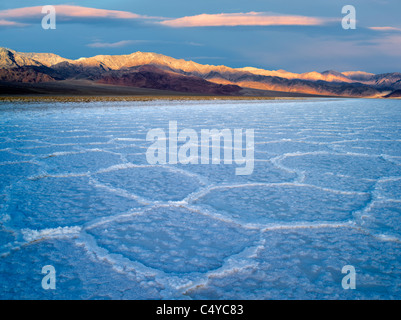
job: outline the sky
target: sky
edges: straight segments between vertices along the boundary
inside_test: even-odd
[[[203,0],[199,1],[181,0],[92,0],[84,1],[52,0],[48,2],[33,0],[2,0],[0,4],[0,46],[23,52],[49,52],[73,59],[101,54],[120,55],[138,51],[154,52],[203,64],[224,65],[237,68],[249,66],[271,70],[282,69],[293,72],[336,70],[341,72],[358,70],[374,73],[401,72],[401,1],[397,0],[257,0]],[[47,15],[41,11],[44,5],[52,5],[56,10],[56,29],[42,29],[42,19]],[[344,5],[353,5],[356,13],[356,29],[343,29],[341,20],[347,15],[342,13]]]

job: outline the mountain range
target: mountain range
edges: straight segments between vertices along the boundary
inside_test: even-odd
[[[218,66],[206,65],[149,52],[137,52],[127,55],[101,55],[73,60],[50,53],[24,53],[5,48],[0,48],[0,94],[22,94],[75,92],[81,87],[81,93],[87,90],[91,92],[120,93],[129,94],[140,88],[149,93],[159,92],[211,95],[246,96],[307,96],[311,95],[324,96],[378,98],[387,98],[400,97],[401,87],[401,73],[374,74],[360,71],[339,72],[331,70],[322,72],[294,73],[283,70],[267,70],[250,67],[232,68],[222,65]]]

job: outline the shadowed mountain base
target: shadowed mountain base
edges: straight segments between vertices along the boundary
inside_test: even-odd
[[[0,96],[6,97],[19,96],[58,96],[62,97],[83,96],[101,96],[105,97],[110,96],[161,96],[196,96],[203,97],[212,95],[206,94],[186,92],[178,92],[170,90],[165,90],[145,88],[139,88],[127,86],[102,84],[86,80],[66,80],[64,81],[42,83],[17,83],[0,82]],[[299,93],[259,90],[253,89],[240,89],[237,95],[232,95],[233,98],[238,97],[280,97],[284,98],[309,97],[323,97],[321,96]],[[215,94],[213,96],[220,96]]]

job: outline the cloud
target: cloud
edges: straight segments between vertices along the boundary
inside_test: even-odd
[[[14,26],[21,27],[26,25],[27,24],[19,23],[14,21],[10,21],[2,19],[0,19],[0,27]]]
[[[203,44],[195,42],[179,42],[175,41],[157,40],[120,40],[122,41],[114,42],[108,42],[98,41],[88,44],[87,43],[87,47],[96,48],[118,48],[130,45],[147,44],[155,44],[176,45],[197,46],[203,46]]]
[[[88,47],[97,48],[118,48],[133,44],[145,43],[149,42],[145,40],[124,40],[120,41],[111,43],[103,42],[95,42],[87,45]]]
[[[92,20],[106,19],[104,20],[146,21],[172,27],[199,27],[222,26],[311,26],[322,25],[334,20],[329,18],[323,18],[294,15],[281,15],[272,13],[264,12],[232,13],[206,14],[176,18],[167,18],[142,15],[127,11],[110,10],[71,5],[54,5],[56,12],[57,21],[71,21],[88,22]],[[35,21],[41,21],[45,14],[42,11],[43,6],[36,6],[32,7],[27,7],[3,10],[0,10],[0,25],[17,26],[21,26],[25,23],[31,23]]]
[[[189,27],[234,26],[313,26],[326,24],[326,23],[334,19],[328,19],[313,17],[294,15],[278,15],[273,13],[261,12],[249,12],[247,13],[232,13],[210,14],[203,14],[162,21],[160,23],[167,26],[174,27]]]
[[[401,28],[399,28],[386,26],[384,27],[369,27],[369,29],[377,31],[401,31]]]
[[[152,17],[144,15],[141,15],[127,11],[109,10],[78,6],[70,5],[54,5],[57,19],[63,21],[67,21],[83,19],[99,19],[122,20],[153,20],[155,19],[160,20],[165,19],[160,17]],[[3,10],[0,10],[0,21],[3,21],[3,25],[7,22],[11,25],[16,25],[20,22],[31,22],[38,19],[39,23],[45,15],[42,11],[43,6],[35,6],[33,7],[27,7]]]

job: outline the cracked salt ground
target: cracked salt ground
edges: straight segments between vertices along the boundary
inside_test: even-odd
[[[31,162],[22,162],[18,163],[10,163],[0,164],[0,190],[9,189],[13,184],[19,180],[24,180],[28,177],[38,172],[39,168],[39,165]]]
[[[367,192],[373,187],[377,179],[383,176],[401,176],[401,166],[396,166],[391,162],[386,160],[381,156],[343,153],[325,152],[312,152],[310,153],[301,153],[285,154],[280,160],[280,164],[287,168],[302,168],[304,175],[303,182],[325,188],[334,188],[341,190]]]
[[[129,193],[135,194],[145,200],[152,201],[178,201],[184,198],[189,194],[197,190],[201,186],[198,180],[192,175],[172,170],[168,168],[164,168],[160,166],[148,166],[123,165],[113,167],[102,171],[93,177],[98,181],[113,188],[123,189]],[[179,181],[179,189],[177,186],[177,181]]]
[[[186,295],[194,299],[218,299],[222,297],[229,299],[236,299],[245,297],[253,299],[313,299],[317,297],[323,299],[399,299],[401,268],[401,244],[397,243],[380,241],[362,232],[345,227],[333,227],[309,228],[296,227],[287,229],[269,230],[263,233],[264,245],[259,248],[254,258],[256,265],[241,269],[236,272],[219,273],[208,278],[207,282],[198,287],[187,291]],[[342,267],[348,264],[354,265],[357,272],[358,284],[357,290],[343,290],[341,285],[332,285],[340,283],[343,276],[341,272]]]
[[[295,172],[289,172],[288,170],[284,170],[275,166],[271,161],[262,159],[262,155],[259,154],[255,160],[253,173],[250,175],[243,175],[239,176],[235,175],[235,165],[215,164],[212,165],[212,170],[206,170],[205,165],[184,165],[180,164],[174,165],[174,167],[186,170],[190,172],[201,176],[205,182],[211,185],[243,184],[248,183],[268,183],[291,182],[296,178]]]
[[[372,100],[323,100],[279,101],[172,101],[104,103],[0,103],[0,298],[47,299],[262,299],[338,298],[343,299],[401,298],[401,235],[400,226],[401,208],[400,105],[398,101]],[[255,165],[250,176],[235,176],[235,165],[149,165],[146,160],[146,133],[152,128],[163,128],[167,133],[169,120],[177,121],[179,129],[229,129],[250,128],[255,130]],[[51,264],[57,271],[57,289],[45,291],[41,286],[41,267]],[[348,264],[354,265],[357,272],[357,290],[343,290],[341,268]]]
[[[360,218],[360,224],[364,229],[368,230],[379,237],[383,237],[385,239],[396,241],[400,241],[401,237],[401,214],[400,201],[398,200],[397,202],[391,201],[382,201],[384,202],[377,201],[368,208]]]
[[[67,153],[59,153],[61,154],[53,153],[46,158],[40,160],[48,172],[52,174],[67,174],[76,173],[78,174],[91,172],[108,167],[121,162],[121,156],[110,152],[106,152],[99,149],[94,149],[90,150]]]
[[[194,202],[194,204],[199,204],[219,211],[222,215],[226,215],[245,224],[256,223],[264,225],[265,224],[291,223],[296,222],[302,223],[325,222],[346,222],[352,219],[353,213],[363,206],[369,199],[369,194],[364,194],[340,192],[335,190],[323,190],[314,186],[293,184],[283,183],[285,184],[249,185],[243,185],[223,187],[214,189]]]
[[[165,273],[178,275],[190,273],[202,273],[219,268],[223,265],[225,259],[241,252],[255,241],[258,235],[256,231],[243,228],[239,225],[218,219],[200,212],[174,206],[159,206],[144,212],[116,219],[106,225],[100,224],[93,227],[88,227],[87,232],[97,239],[97,244],[111,252],[119,254],[129,259],[140,263],[148,267],[159,270]],[[122,244],[118,239],[125,239]]]
[[[81,225],[99,217],[114,215],[122,212],[143,206],[134,199],[111,192],[107,189],[95,186],[90,182],[88,177],[44,177],[39,179],[23,181],[13,185],[9,191],[9,196],[10,200],[7,204],[6,214],[13,217],[9,224],[16,228],[22,229],[23,228],[38,229],[63,227],[68,226]]]
[[[2,259],[0,266],[2,298],[6,298],[5,292],[8,298],[19,299],[125,299],[160,299],[163,286],[155,282],[155,276],[149,275],[137,274],[133,271],[128,274],[121,272],[108,262],[100,260],[94,255],[87,252],[83,246],[77,246],[74,239],[46,239],[25,246]],[[41,270],[43,266],[49,264],[54,266],[57,272],[57,285],[56,290],[43,290],[40,284],[43,277]]]

